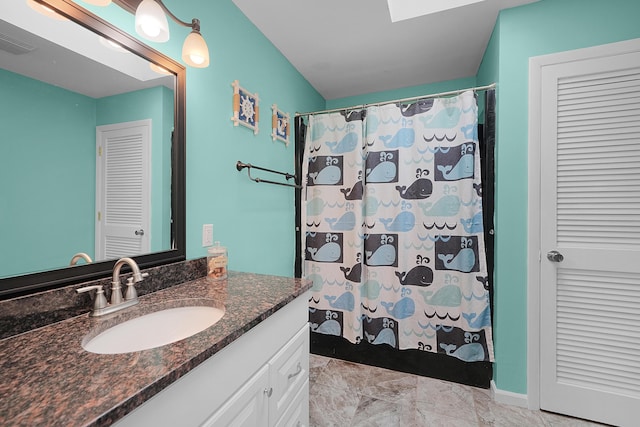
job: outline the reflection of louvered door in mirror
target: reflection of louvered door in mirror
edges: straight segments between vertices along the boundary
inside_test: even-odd
[[[541,180],[540,217],[541,232],[540,291],[540,404],[543,409],[616,425],[636,425],[640,396],[640,42],[634,52],[598,54],[591,57],[562,59],[543,67],[541,72],[540,135]]]
[[[133,256],[149,252],[150,242],[150,170],[151,120],[138,121],[97,127],[96,222],[96,260],[114,259]]]

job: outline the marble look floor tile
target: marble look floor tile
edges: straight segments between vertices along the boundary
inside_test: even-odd
[[[354,394],[359,392],[369,384],[369,379],[371,368],[365,365],[358,364],[335,359],[332,359],[320,373],[316,378],[316,383],[325,385],[331,388],[346,390]]]
[[[463,420],[471,422],[477,422],[477,417],[474,399],[471,387],[435,379],[423,377],[417,377],[416,401],[421,402],[423,407],[428,411],[432,413]]]
[[[361,397],[361,398],[355,414],[350,426],[355,427],[408,427],[415,426],[415,410],[410,405],[396,402],[391,402],[366,396]]]
[[[350,426],[357,409],[360,399],[359,395],[351,392],[346,389],[335,388],[321,384],[316,383],[310,393],[310,427],[337,427]]]
[[[315,355],[310,356],[310,426],[325,427],[379,426],[390,427],[396,426],[409,427],[562,427],[595,427],[601,424],[541,411],[532,411],[525,408],[501,404],[493,400],[491,391],[444,381]]]
[[[402,401],[415,402],[416,396],[417,376],[409,374],[387,370],[378,369],[370,374],[368,383],[359,390],[362,395],[391,402],[398,402]]]

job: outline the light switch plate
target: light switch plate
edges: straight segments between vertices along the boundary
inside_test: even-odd
[[[212,246],[213,244],[213,225],[211,224],[203,224],[202,237],[202,246],[205,247]]]

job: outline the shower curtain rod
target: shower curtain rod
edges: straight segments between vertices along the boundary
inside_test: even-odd
[[[434,94],[412,97],[380,102],[357,105],[349,107],[345,107],[304,113],[295,113],[295,117],[312,115],[313,114],[322,114],[341,111],[353,110],[361,108],[365,108],[371,106],[377,106],[395,103],[402,103],[415,100],[426,99],[444,96],[456,95],[468,91],[483,91],[493,89],[497,86],[493,83],[489,85],[480,86]]]

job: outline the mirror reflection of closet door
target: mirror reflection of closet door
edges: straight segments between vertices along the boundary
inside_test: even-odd
[[[96,127],[96,260],[114,259],[133,256],[149,252],[150,244],[150,202],[151,184],[150,180],[151,146],[151,120],[137,121]]]

